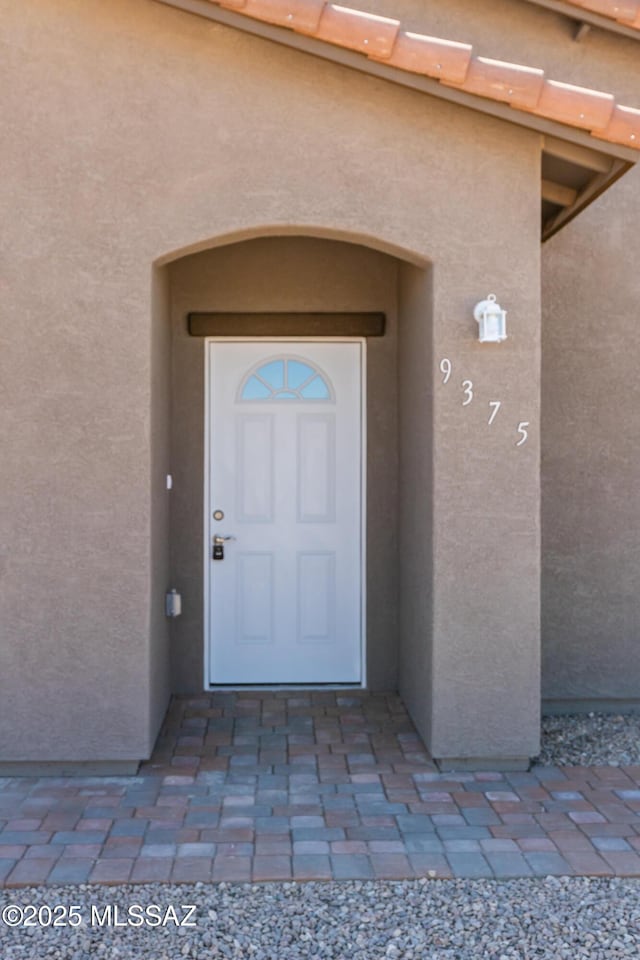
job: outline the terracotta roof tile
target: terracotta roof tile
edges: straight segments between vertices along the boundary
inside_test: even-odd
[[[572,5],[584,9],[640,30],[640,0],[565,0]]]
[[[316,33],[325,5],[325,0],[220,0],[221,5],[232,7],[251,17],[279,25],[286,26],[303,33]]]
[[[545,81],[543,70],[481,57],[472,60],[467,74],[463,83],[457,85],[466,91],[477,95],[508,102],[516,108],[531,109],[535,108],[539,100]]]
[[[417,73],[453,83],[461,83],[465,79],[471,59],[472,51],[471,45],[408,32],[399,32],[392,54],[386,61],[391,65],[407,71]]]
[[[640,110],[618,105],[611,94],[575,86],[546,78],[543,69],[474,56],[471,45],[401,30],[399,21],[320,0],[208,0],[262,21],[289,27],[295,31],[338,46],[357,51],[399,69],[436,78],[444,84],[474,95],[508,103],[512,108],[585,130],[597,138],[640,150]],[[635,15],[640,28],[640,0],[569,0],[577,6],[620,13],[626,17]]]
[[[612,95],[551,80],[545,80],[539,100],[533,111],[538,115],[592,131],[606,129],[608,125],[616,102]]]
[[[637,13],[638,3],[634,0],[568,0],[575,5],[614,19],[633,19]]]
[[[623,143],[640,148],[640,111],[629,107],[615,105],[608,126],[602,131],[594,131],[594,136],[614,142]]]
[[[400,25],[399,21],[366,13],[327,2],[315,35],[319,39],[381,58],[389,58],[393,49]]]

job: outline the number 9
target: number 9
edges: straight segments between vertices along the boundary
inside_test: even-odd
[[[443,383],[446,384],[450,378],[452,370],[452,366],[451,361],[447,358],[443,358],[440,363],[439,369],[444,375],[443,379]]]

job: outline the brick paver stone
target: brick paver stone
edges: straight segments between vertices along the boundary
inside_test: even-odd
[[[450,865],[443,855],[422,853],[409,854],[409,859],[416,877],[443,878],[451,878],[453,875]]]
[[[15,859],[0,859],[0,882],[3,882],[13,869],[16,863]]]
[[[23,845],[4,845],[0,844],[0,861],[5,860],[16,860],[22,857],[27,849],[33,849]],[[48,845],[37,845],[37,849],[41,851],[49,849]],[[46,856],[46,853],[41,853],[40,856]]]
[[[147,858],[141,857],[136,860],[132,870],[130,880],[136,882],[161,882],[169,880],[174,862],[173,858]]]
[[[126,883],[131,873],[134,863],[134,859],[118,858],[98,860],[90,876],[90,882],[99,882],[111,884],[117,884]]]
[[[396,854],[386,853],[384,854],[371,854],[371,862],[376,878],[383,879],[401,879],[413,876],[413,871],[408,856],[401,854]]]
[[[599,837],[601,836],[595,836],[590,839],[593,845],[599,852],[610,851],[629,851],[632,849],[628,842],[623,837],[611,836]]]
[[[602,857],[613,869],[618,876],[631,876],[635,877],[640,876],[640,856],[637,852],[613,851],[599,851]]]
[[[61,860],[57,862],[51,871],[48,877],[48,882],[54,884],[78,884],[87,882],[94,867],[95,860],[91,859],[74,858],[74,859]]]
[[[213,859],[209,857],[199,856],[197,857],[184,857],[175,860],[171,874],[171,881],[178,883],[208,882],[211,879],[213,866]]]
[[[51,859],[44,860],[36,859],[17,861],[13,869],[6,878],[6,882],[7,886],[18,886],[44,883],[55,865],[56,861]]]
[[[331,857],[331,865],[334,877],[338,880],[357,879],[374,879],[374,871],[369,857],[363,854],[336,854]]]
[[[470,878],[493,877],[493,873],[488,861],[484,855],[476,853],[449,853],[447,858],[453,874],[456,877]]]
[[[286,880],[292,878],[292,864],[290,856],[278,855],[256,855],[253,860],[253,880],[257,882],[271,880]]]
[[[535,875],[539,876],[554,875],[573,875],[573,870],[567,860],[559,854],[548,852],[534,852],[524,854],[526,860]]]
[[[579,851],[571,850],[564,852],[564,857],[576,875],[599,876],[609,876],[615,874],[613,868],[608,864],[596,853],[589,851]]]
[[[522,854],[510,852],[485,852],[486,858],[494,874],[498,879],[507,878],[530,876],[533,872]]]
[[[176,857],[192,859],[201,857],[206,858],[213,858],[216,852],[216,845],[212,843],[200,842],[190,842],[177,845]]]
[[[251,857],[245,856],[232,857],[220,856],[216,856],[214,860],[212,879],[219,881],[249,881],[251,878],[251,868],[252,864]]]
[[[293,856],[293,875],[295,879],[302,880],[323,880],[332,878],[332,872],[329,856],[324,855],[306,854],[302,854]]]

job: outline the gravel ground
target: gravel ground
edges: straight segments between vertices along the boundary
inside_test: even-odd
[[[122,920],[131,904],[159,904],[162,913],[172,904],[182,916],[181,904],[196,904],[195,927],[78,927],[10,929],[0,923],[0,956],[5,960],[140,960],[181,960],[188,957],[198,960],[296,960],[313,957],[323,960],[473,960],[582,960],[637,958],[640,951],[640,880],[546,878],[537,880],[485,881],[335,882],[295,884],[144,885],[110,888],[91,886],[25,889],[1,892],[0,910],[7,904],[78,904],[86,921],[93,905],[118,904]]]
[[[640,764],[640,715],[625,715],[597,713],[547,716],[542,719],[542,742],[541,753],[535,762],[545,765],[618,765]]]

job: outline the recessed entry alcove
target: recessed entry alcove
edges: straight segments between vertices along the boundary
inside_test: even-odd
[[[362,338],[364,382],[362,421],[365,437],[363,543],[366,634],[364,638],[366,686],[371,690],[398,689],[404,677],[422,676],[423,690],[428,684],[431,541],[431,270],[360,243],[306,236],[270,236],[219,246],[179,258],[160,268],[156,331],[159,344],[166,324],[171,331],[164,348],[170,373],[170,427],[166,461],[174,483],[169,498],[169,583],[182,593],[182,615],[170,623],[170,665],[174,693],[195,693],[207,688],[210,680],[204,673],[205,619],[205,547],[206,393],[205,357],[208,339],[190,332],[189,315],[208,313],[288,315],[292,341],[318,332],[304,318],[321,314],[384,314],[384,334]],[[260,416],[260,405],[280,396],[283,407],[306,400],[317,421],[335,398],[331,373],[296,349],[273,342],[273,356],[248,365],[238,385],[237,403]],[[156,444],[164,443],[158,430]]]

